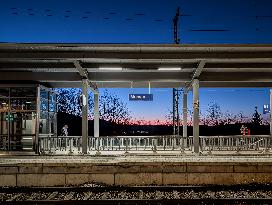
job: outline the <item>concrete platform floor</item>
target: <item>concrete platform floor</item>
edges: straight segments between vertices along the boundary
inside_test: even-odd
[[[96,156],[84,155],[78,156],[80,155],[74,156],[14,156],[8,155],[10,156],[0,156],[0,164],[18,164],[29,163],[33,164],[38,163],[86,163],[105,164],[126,163],[142,163],[151,162],[149,163],[165,162],[176,163],[174,162],[181,163],[188,163],[192,162],[193,163],[197,162],[206,163],[204,162],[211,163],[225,163],[223,162],[230,163],[272,163],[272,158],[270,155],[262,156],[245,156],[241,155],[235,156],[196,156],[192,155],[190,156],[174,155],[168,156],[152,155],[146,156],[148,155],[136,156],[138,155],[114,156]]]

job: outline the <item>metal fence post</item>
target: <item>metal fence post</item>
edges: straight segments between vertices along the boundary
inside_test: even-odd
[[[157,150],[156,139],[153,139],[153,153],[157,153]]]
[[[100,137],[95,137],[96,141],[96,150],[97,150],[95,154],[96,155],[101,155],[100,148]]]

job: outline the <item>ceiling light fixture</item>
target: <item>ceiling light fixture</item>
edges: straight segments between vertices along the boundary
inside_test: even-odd
[[[158,70],[163,71],[177,71],[181,70],[181,67],[161,67],[159,68],[158,69]]]
[[[114,71],[118,71],[122,70],[122,67],[99,67],[99,70],[104,70],[107,71],[105,70]]]

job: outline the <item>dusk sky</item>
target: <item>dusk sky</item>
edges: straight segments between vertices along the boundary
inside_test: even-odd
[[[272,0],[266,0],[182,0],[114,0],[84,0],[71,1],[49,0],[45,1],[29,0],[1,0],[0,15],[1,30],[0,35],[0,42],[57,43],[173,43],[172,24],[172,19],[175,14],[177,6],[181,7],[182,14],[189,15],[182,17],[180,24],[180,33],[181,43],[272,43]],[[208,102],[217,102],[221,107],[222,111],[229,111],[235,114],[241,112],[251,116],[256,105],[261,112],[263,104],[269,104],[269,89],[265,88],[248,89],[234,88],[226,89],[209,88],[200,90],[200,106],[203,113],[207,109]],[[172,107],[172,89],[161,89],[152,88],[150,92],[154,94],[154,102],[128,102],[128,93],[148,93],[148,88],[144,89],[109,89],[127,103],[134,117],[147,120],[163,120],[168,112]],[[191,30],[212,29],[228,30],[224,32],[196,32]],[[190,92],[188,100],[190,109],[192,97]]]

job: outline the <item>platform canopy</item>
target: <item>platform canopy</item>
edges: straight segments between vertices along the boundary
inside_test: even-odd
[[[253,44],[245,45],[237,44],[233,45],[225,44],[178,45],[168,44],[10,44],[4,43],[0,45],[0,83],[39,83],[53,87],[80,87],[82,79],[84,76],[100,88],[123,87],[130,88],[151,86],[152,87],[180,87],[189,86],[193,79],[199,79],[200,87],[272,87],[272,45],[257,45]]]

